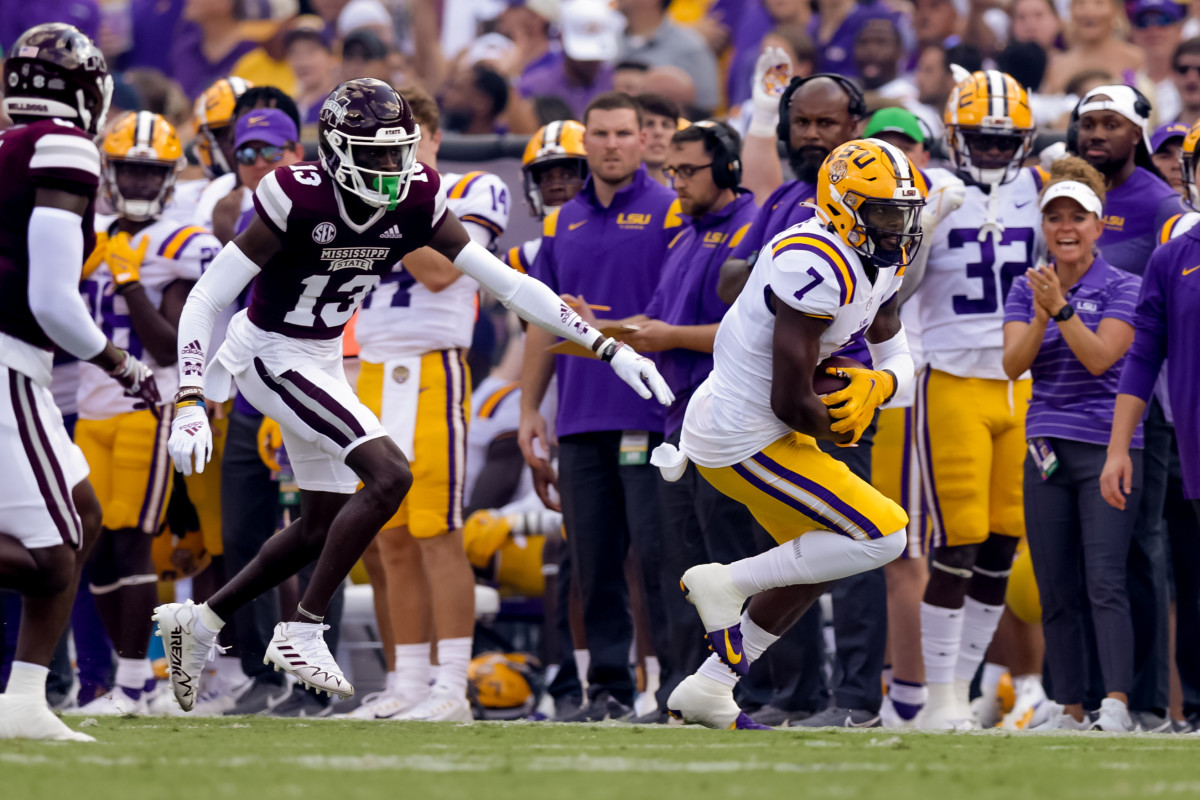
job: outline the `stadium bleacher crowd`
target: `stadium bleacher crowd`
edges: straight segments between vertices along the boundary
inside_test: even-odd
[[[315,693],[263,661],[275,628],[325,576],[314,564],[226,616],[190,714],[402,720],[530,719],[761,726],[1200,732],[1200,424],[1192,375],[1200,363],[1187,315],[1200,296],[1187,282],[1200,248],[1200,4],[1161,0],[81,0],[0,3],[0,45],[6,58],[27,29],[68,22],[96,43],[114,80],[101,149],[95,244],[88,252],[79,292],[104,335],[152,368],[167,408],[177,385],[176,333],[190,292],[227,243],[256,228],[284,229],[277,168],[306,185],[339,83],[374,77],[399,91],[421,131],[415,158],[440,176],[439,197],[475,243],[548,286],[589,325],[651,357],[676,398],[668,407],[637,397],[587,351],[521,320],[441,253],[424,246],[342,304],[299,305],[287,315],[345,325],[343,370],[412,466],[412,489],[315,622],[356,691],[348,699]],[[731,306],[763,302],[761,271],[835,183],[826,157],[844,143],[871,136],[902,151],[922,176],[921,247],[895,295],[916,368],[915,389],[889,398],[847,446],[815,445],[907,515],[900,558],[826,584],[771,626],[746,613],[735,645],[707,625],[678,587],[698,564],[751,564],[790,538],[771,515],[736,499],[701,466],[671,459],[686,437],[685,410],[710,373]],[[101,369],[57,350],[50,391],[88,465],[103,521],[45,686],[51,708],[91,715],[181,714],[152,616],[160,603],[227,599],[222,587],[303,512],[297,478],[344,494],[346,474],[312,478],[311,457],[247,396],[203,402],[215,439],[208,468],[181,475],[166,453],[172,415],[138,407]],[[864,532],[850,499],[792,487],[806,499],[808,528]],[[0,590],[0,688],[10,682],[23,598]],[[869,365],[881,355],[859,332],[839,356]],[[294,393],[320,418],[323,387],[277,384]],[[733,575],[743,596],[796,588]],[[328,246],[341,228],[322,222],[310,239]],[[209,360],[231,316],[219,318]],[[254,305],[257,282],[234,303]]]

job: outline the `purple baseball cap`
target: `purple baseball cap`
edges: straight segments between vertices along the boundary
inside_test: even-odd
[[[1149,24],[1172,24],[1181,22],[1187,17],[1188,9],[1187,5],[1171,0],[1127,0],[1126,5],[1127,14],[1131,22],[1137,27],[1145,27]]]
[[[248,142],[257,141],[270,145],[280,146],[299,141],[297,126],[283,110],[268,108],[249,110],[238,119],[235,131],[235,147],[239,147]]]
[[[1185,138],[1189,131],[1189,126],[1180,122],[1173,122],[1161,126],[1154,131],[1150,139],[1150,149],[1151,153],[1156,153],[1165,144],[1170,140],[1176,138],[1181,139]]]

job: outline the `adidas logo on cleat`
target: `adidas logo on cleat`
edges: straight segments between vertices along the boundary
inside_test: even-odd
[[[400,231],[398,225],[394,225],[380,235],[380,238],[398,239],[403,238],[403,234]]]

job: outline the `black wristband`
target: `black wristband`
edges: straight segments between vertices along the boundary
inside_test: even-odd
[[[624,344],[613,338],[608,337],[598,343],[596,351],[598,357],[606,363],[611,362],[616,353]]]
[[[1055,322],[1065,322],[1075,315],[1075,310],[1073,306],[1068,303],[1057,313],[1051,317]]]
[[[184,387],[177,392],[174,399],[174,403],[179,403],[185,400],[198,398],[203,401],[204,393],[203,387]]]

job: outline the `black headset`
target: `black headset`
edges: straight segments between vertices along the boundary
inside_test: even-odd
[[[712,173],[714,182],[719,189],[735,189],[741,185],[742,171],[739,150],[733,139],[721,123],[711,120],[702,120],[692,124],[692,127],[702,128],[708,148],[712,153]]]
[[[848,111],[853,118],[860,119],[866,116],[867,109],[864,97],[857,85],[842,75],[831,73],[816,73],[806,77],[794,76],[785,88],[779,100],[779,119],[777,127],[777,138],[790,150],[790,108],[792,96],[806,83],[819,78],[827,78],[835,82],[847,95],[849,100]]]

